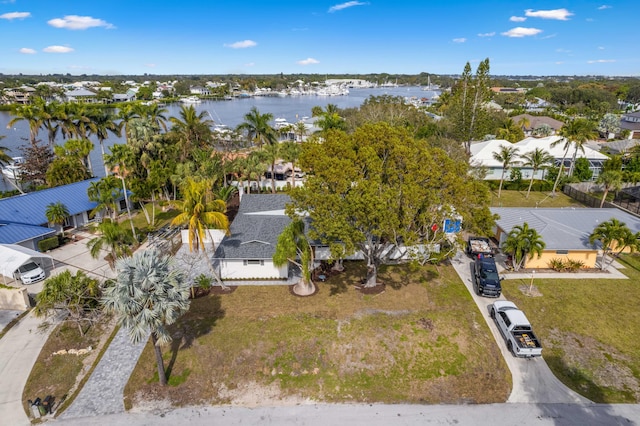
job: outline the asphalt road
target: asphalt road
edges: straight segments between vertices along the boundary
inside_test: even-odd
[[[481,312],[500,348],[512,375],[513,387],[508,402],[515,403],[589,403],[592,402],[569,389],[556,378],[550,370],[546,363],[541,357],[530,359],[516,358],[508,350],[505,342],[493,319],[489,316],[489,307],[497,299],[478,296],[474,291],[472,277],[473,260],[460,251],[453,260],[452,264],[471,294]],[[503,295],[497,300],[506,300]]]

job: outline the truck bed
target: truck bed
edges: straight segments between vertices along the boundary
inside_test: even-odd
[[[469,243],[470,253],[491,253],[492,251],[488,240],[484,239],[469,239]]]
[[[513,334],[517,343],[520,347],[525,349],[530,348],[540,348],[541,346],[536,336],[531,331],[525,332],[517,332],[516,330]]]

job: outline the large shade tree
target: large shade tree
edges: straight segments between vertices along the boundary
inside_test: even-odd
[[[448,244],[441,227],[445,219],[461,217],[468,229],[474,232],[488,232],[494,221],[487,207],[489,196],[485,185],[478,185],[476,180],[468,174],[469,167],[466,162],[452,160],[443,150],[431,148],[411,136],[408,130],[391,126],[386,123],[371,123],[360,127],[352,134],[334,130],[326,133],[322,142],[306,142],[303,146],[300,162],[304,170],[311,170],[303,187],[293,189],[291,195],[293,202],[288,211],[292,216],[301,211],[308,212],[312,220],[311,238],[317,238],[330,247],[334,258],[358,251],[362,253],[367,264],[366,286],[376,286],[379,266],[392,258],[395,249],[404,250],[409,247],[428,242],[431,246]]]
[[[184,273],[175,268],[172,257],[162,255],[159,251],[152,249],[135,253],[132,257],[120,259],[116,264],[117,276],[114,282],[107,286],[104,291],[103,303],[106,310],[115,314],[120,325],[127,329],[131,340],[134,344],[145,341],[150,336],[155,351],[159,381],[163,385],[168,384],[160,345],[169,343],[172,339],[167,327],[172,324],[189,309],[190,284],[184,279]]]

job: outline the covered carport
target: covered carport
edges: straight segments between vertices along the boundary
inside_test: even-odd
[[[45,268],[44,262],[48,259],[51,263],[52,269],[54,268],[54,261],[51,256],[16,244],[0,244],[0,272],[3,276],[3,281],[6,285],[6,278],[9,277],[14,279],[14,272],[21,266],[30,261],[34,261],[42,267]]]

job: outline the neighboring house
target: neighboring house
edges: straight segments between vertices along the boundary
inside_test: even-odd
[[[484,167],[488,171],[484,180],[499,180],[502,175],[502,163],[493,157],[494,153],[499,152],[502,146],[518,147],[518,153],[512,166],[521,170],[522,178],[526,180],[531,178],[532,169],[528,167],[523,167],[524,160],[520,156],[539,148],[545,150],[555,158],[555,167],[559,166],[565,154],[564,143],[560,136],[551,136],[543,138],[528,137],[519,142],[513,144],[505,140],[495,139],[487,141],[474,143],[471,146],[471,153],[470,164],[474,167]],[[578,151],[576,158],[585,158],[589,161],[590,167],[593,173],[592,180],[596,179],[599,175],[604,161],[608,159],[608,156],[585,146],[584,152]],[[574,146],[572,146],[564,159],[564,166],[567,170],[570,166],[574,151]],[[544,179],[547,170],[537,170],[534,179]],[[552,147],[556,141],[561,141],[556,145]],[[507,172],[505,179],[509,177]]]
[[[552,130],[555,135],[564,124],[563,122],[546,116],[537,116],[529,114],[521,114],[516,116],[511,117],[514,123],[518,123],[524,118],[529,121],[529,125],[523,128],[526,136],[530,136],[534,130],[540,127],[544,124],[548,125]]]
[[[541,98],[536,97],[533,101],[525,101],[525,109],[528,111],[536,112],[541,111],[551,106],[551,103]]]
[[[284,194],[243,194],[239,210],[230,227],[230,235],[225,237],[217,247],[214,256],[214,262],[223,280],[272,279],[287,280],[289,273],[289,265],[275,266],[272,259],[277,244],[278,238],[282,231],[292,220],[284,212],[285,206],[290,200],[289,196]]]
[[[640,144],[640,139],[626,139],[622,140],[617,140],[609,141],[605,143],[600,145],[601,150],[609,154],[614,155],[620,155],[627,156],[631,150],[635,147]]]
[[[99,101],[97,97],[95,92],[89,90],[84,88],[80,88],[65,92],[65,97],[69,102],[90,103],[95,103]]]
[[[640,110],[632,113],[623,114],[621,118],[620,127],[621,130],[629,130],[629,139],[640,139]]]
[[[126,94],[113,94],[112,98],[113,102],[130,102],[136,100],[136,95],[134,94],[124,93]]]
[[[16,244],[34,250],[38,249],[37,243],[41,240],[57,234],[59,230],[49,226],[46,216],[47,206],[52,203],[61,202],[66,206],[70,214],[65,221],[64,227],[78,227],[86,224],[90,221],[89,213],[98,205],[88,199],[87,190],[91,183],[100,179],[92,179],[7,198],[0,199],[0,244]]]
[[[527,259],[526,268],[548,268],[549,261],[553,259],[569,259],[581,261],[585,267],[594,268],[601,248],[598,244],[592,245],[589,241],[589,236],[598,225],[611,219],[615,218],[626,224],[633,233],[640,232],[640,219],[619,209],[613,208],[605,208],[601,209],[591,208],[491,208],[491,213],[499,215],[494,231],[495,237],[501,246],[510,231],[516,226],[526,223],[540,234],[545,244],[545,248],[540,258]]]
[[[193,95],[198,95],[209,96],[211,93],[209,89],[201,86],[193,86],[191,87],[190,88],[190,93]]]
[[[30,101],[31,96],[32,96],[36,89],[29,86],[24,85],[18,88],[9,88],[4,90],[3,95],[4,101],[7,103],[28,104]]]

